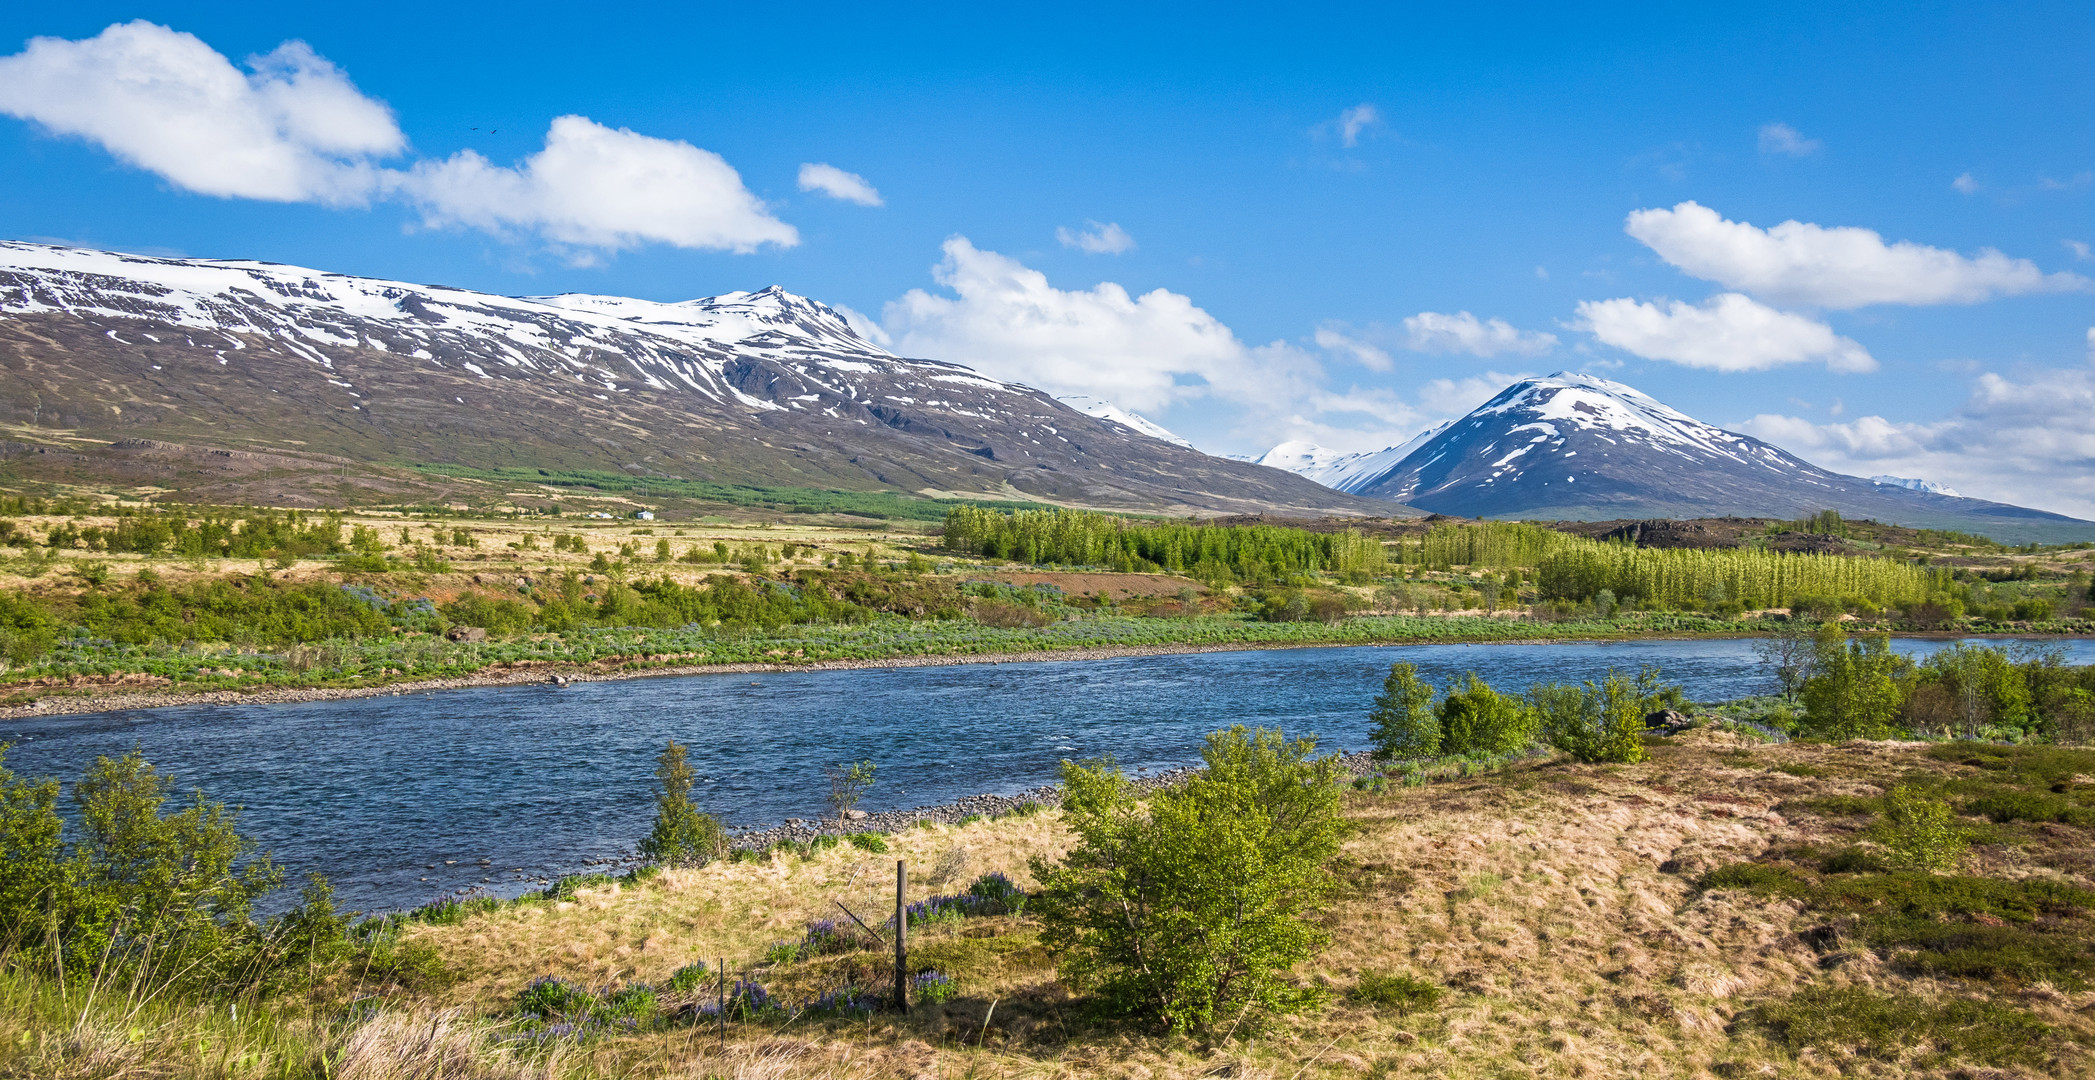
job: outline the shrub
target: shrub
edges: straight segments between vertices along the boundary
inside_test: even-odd
[[[1371,722],[1370,738],[1374,756],[1380,760],[1433,757],[1439,753],[1441,738],[1440,722],[1433,709],[1434,688],[1418,678],[1416,666],[1409,663],[1393,663],[1369,717]]]
[[[850,810],[854,809],[865,793],[875,783],[876,767],[872,761],[864,760],[854,763],[842,763],[824,767],[824,773],[830,787],[827,804],[840,829]]]
[[[689,764],[685,747],[671,740],[658,759],[656,774],[658,785],[656,818],[651,833],[639,845],[640,855],[659,864],[673,866],[701,866],[718,857],[726,848],[726,833],[716,817],[699,811],[689,797],[695,782],[695,773]]]
[[[149,960],[162,972],[182,972],[182,982],[228,990],[268,981],[287,954],[270,939],[285,926],[340,927],[324,885],[307,893],[307,902],[267,925],[250,917],[254,901],[281,886],[282,872],[237,830],[237,814],[195,792],[174,813],[165,812],[175,784],[134,751],[120,758],[99,757],[72,788],[80,839],[68,844],[57,806],[58,782],[19,780],[0,762],[0,939],[32,957],[75,971],[121,971]]]
[[[970,914],[987,915],[1019,914],[1024,911],[1028,901],[1028,895],[1002,873],[994,872],[978,877],[969,887],[968,895],[976,901],[975,910]]]
[[[2038,822],[2063,822],[2074,816],[2077,806],[2071,800],[2061,797],[2028,792],[2003,790],[1988,793],[1966,803],[1963,809],[1966,813],[1986,817],[1998,824],[2019,820]]]
[[[1811,736],[1836,740],[1889,738],[1903,701],[1894,677],[1903,662],[1889,651],[1887,635],[1867,635],[1851,643],[1837,625],[1829,624],[1819,634],[1813,674],[1803,687],[1804,727]]]
[[[1879,839],[1889,851],[1889,861],[1894,867],[1919,870],[1943,870],[1955,865],[1968,843],[1955,825],[1952,811],[1945,802],[1927,798],[1910,787],[1896,786],[1884,796],[1883,816],[1875,830]]]
[[[875,832],[853,832],[845,835],[844,840],[854,847],[870,853],[881,854],[889,850],[883,834]]]
[[[1043,886],[1033,905],[1043,924],[1042,941],[1058,957],[1063,975],[1108,1012],[1142,1017],[1171,1030],[1205,1029],[1221,1017],[1299,1009],[1321,998],[1320,990],[1290,984],[1286,973],[1318,950],[1326,936],[1315,919],[1335,883],[1326,865],[1336,852],[1341,831],[1335,758],[1314,758],[1314,740],[1286,741],[1278,731],[1237,729],[1210,734],[1204,753],[1206,772],[1139,803],[1128,780],[1112,762],[1064,763],[1065,813],[1079,841],[1059,865],[1036,859],[1033,872]]]
[[[1584,762],[1635,763],[1648,757],[1643,744],[1644,718],[1657,702],[1652,692],[1658,679],[1655,671],[1646,672],[1636,683],[1611,670],[1602,683],[1537,685],[1529,690],[1529,701],[1539,718],[1544,740]]]
[[[576,1020],[596,1007],[596,996],[580,986],[559,977],[543,976],[530,983],[519,995],[515,1009],[516,1015],[544,1020]]]
[[[1443,988],[1429,981],[1408,975],[1390,976],[1363,972],[1350,995],[1356,1001],[1403,1014],[1431,1010],[1437,1007],[1445,992]]]
[[[1534,740],[1537,730],[1537,715],[1520,697],[1497,692],[1471,672],[1466,674],[1465,681],[1451,684],[1439,708],[1441,754],[1453,755],[1504,755],[1524,749]]]
[[[610,1020],[626,1019],[642,1021],[652,1018],[659,1009],[659,998],[655,989],[644,983],[633,983],[605,996],[598,1014]]]
[[[663,982],[662,989],[672,994],[685,994],[701,988],[709,982],[710,971],[702,960],[679,968]]]

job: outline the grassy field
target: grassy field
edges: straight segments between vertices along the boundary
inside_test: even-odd
[[[783,960],[773,947],[846,906],[873,920],[891,900],[893,858],[907,859],[915,898],[994,870],[1028,884],[1027,863],[1069,843],[1057,812],[903,831],[882,855],[843,846],[614,883],[402,930],[403,940],[435,958],[412,976],[340,974],[314,992],[239,1014],[152,1003],[133,1010],[117,991],[94,1005],[17,971],[0,984],[0,1076],[431,1077],[1231,1077],[1562,1076],[2061,1077],[2094,1075],[2095,880],[2095,752],[1945,743],[1757,744],[1715,727],[1651,741],[1648,763],[1593,766],[1546,758],[1424,786],[1347,794],[1342,897],[1322,915],[1332,944],[1293,977],[1331,989],[1330,1004],[1306,1014],[1180,1038],[1096,1018],[1064,987],[1027,916],[960,919],[916,932],[912,966],[950,975],[955,996],[909,1012],[827,1017],[804,1007],[826,989],[877,981],[890,959],[879,950]],[[661,1022],[548,1037],[515,1018],[518,995],[545,975],[603,992],[639,981],[661,986],[684,965],[724,961],[733,977],[763,985],[786,1008],[763,1020]],[[1967,850],[1937,873],[1887,870],[1883,793],[1899,784],[1948,799]],[[2001,813],[2018,800],[2059,800],[2058,815]],[[712,983],[662,1002],[709,1000]]]
[[[696,665],[831,662],[1145,648],[1629,638],[1658,635],[1751,635],[1783,626],[1779,612],[1745,610],[1737,598],[1652,607],[1609,596],[1580,601],[1547,594],[1547,575],[1471,552],[1486,566],[1451,563],[1430,535],[1390,541],[1386,565],[1287,570],[1281,549],[1217,560],[1174,555],[1183,528],[1152,527],[1159,558],[1190,563],[1184,572],[1115,572],[1101,567],[1031,566],[952,549],[925,524],[898,518],[876,533],[810,519],[748,523],[394,511],[291,516],[250,508],[198,509],[169,534],[170,515],[84,500],[77,505],[0,504],[0,703],[17,704],[52,695],[352,687],[567,667],[600,674]],[[1819,596],[1810,616],[1854,619],[1856,628],[2054,634],[2087,632],[2089,550],[1997,551],[1931,573],[1943,594],[1906,610]],[[446,630],[485,629],[485,640],[447,640]],[[1312,536],[1267,527],[1280,541]],[[138,542],[158,528],[157,548]],[[1264,578],[1235,573],[1263,565]]]

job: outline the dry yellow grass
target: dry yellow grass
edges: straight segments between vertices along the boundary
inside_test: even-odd
[[[1633,767],[1543,763],[1423,789],[1347,796],[1347,813],[1358,823],[1340,862],[1349,888],[1325,913],[1332,946],[1297,976],[1332,988],[1333,1001],[1320,1011],[1189,1039],[1086,1019],[1023,919],[981,919],[915,936],[917,959],[953,973],[962,993],[955,1001],[855,1022],[798,1018],[780,1025],[732,1024],[726,1034],[687,1026],[534,1052],[503,1048],[499,1018],[530,979],[555,974],[596,986],[660,978],[692,959],[721,957],[796,998],[848,977],[875,986],[884,958],[868,953],[767,968],[761,952],[844,902],[872,923],[890,911],[894,857],[909,860],[913,896],[935,889],[926,876],[949,850],[966,848],[969,866],[945,890],[992,869],[1025,880],[1028,858],[1058,852],[1070,839],[1054,814],[903,832],[885,857],[840,847],[812,856],[671,873],[636,887],[587,890],[570,903],[522,905],[410,934],[437,947],[462,979],[429,995],[391,994],[382,1022],[324,1030],[333,1076],[465,1078],[582,1077],[1126,1078],[1491,1077],[2035,1077],[2095,1075],[2095,991],[2040,985],[1985,985],[1915,978],[1862,948],[1827,958],[1801,932],[1814,924],[1792,900],[1694,887],[1702,871],[1796,843],[1840,844],[1851,823],[1776,810],[1785,799],[1877,793],[1912,769],[1958,769],[1897,744],[1742,748],[1718,736],[1690,734]],[[2043,1067],[1931,1060],[1927,1044],[1862,1055],[1840,1046],[1793,1051],[1753,1020],[1753,1009],[1810,985],[1860,986],[1905,993],[1922,1003],[1983,996],[2050,1025],[2056,1057]],[[153,1036],[169,1055],[158,1059],[115,1031],[46,1037],[51,1050],[15,1056],[42,1069],[7,1068],[9,1040],[23,1038],[19,1015],[0,1015],[0,1075],[265,1077],[291,1074],[225,1051],[202,1056]],[[2073,850],[1998,845],[1975,848],[1968,867],[1996,876],[2050,875],[2089,886]],[[1347,997],[1365,975],[1424,977],[1449,989],[1439,1006],[1405,1014]]]
[[[689,1076],[1058,1077],[1344,1076],[1589,1077],[2047,1075],[2019,1066],[1975,1072],[1811,1051],[1793,1054],[1750,1022],[1749,1009],[1812,982],[1892,987],[1932,999],[1966,990],[1895,975],[1884,961],[1860,954],[1830,973],[1801,936],[1796,903],[1732,891],[1698,892],[1692,882],[1704,870],[1782,845],[1828,839],[1820,819],[1787,820],[1774,806],[1797,795],[1872,794],[1919,760],[1911,746],[1740,748],[1722,735],[1690,735],[1641,766],[1542,764],[1432,788],[1347,798],[1358,829],[1344,851],[1348,893],[1326,913],[1333,945],[1299,975],[1336,991],[1325,1010],[1200,1043],[1087,1022],[1054,982],[1052,964],[1014,920],[922,940],[920,950],[970,963],[959,1001],[855,1025],[801,1020],[781,1030],[733,1029],[724,1051],[696,1033],[635,1038],[591,1050],[589,1067],[606,1072]],[[635,889],[588,892],[569,905],[505,910],[458,926],[418,930],[469,976],[429,1005],[497,1011],[529,978],[553,973],[595,984],[659,977],[692,958],[726,956],[738,971],[811,919],[835,916],[839,897],[871,922],[891,906],[892,856],[870,856],[847,848],[763,865],[732,864],[672,875]],[[1052,813],[1032,818],[916,830],[895,838],[895,852],[912,864],[915,896],[928,888],[919,875],[956,844],[971,851],[970,875],[996,869],[1022,877],[1027,858],[1068,842]],[[2095,993],[2039,987],[2006,994],[2075,1046],[2095,1045]],[[1344,994],[1365,974],[1423,976],[1451,990],[1437,1010],[1401,1016],[1349,1001]],[[757,972],[793,988],[832,970],[801,964],[795,973]],[[1780,763],[1810,763],[1826,775],[1808,780],[1770,770]],[[2087,1057],[2076,1050],[2063,1067],[2086,1076]]]
[[[589,985],[659,980],[685,964],[702,959],[711,969],[724,957],[733,972],[755,967],[770,944],[800,938],[809,920],[846,918],[840,903],[874,927],[893,915],[894,860],[903,859],[909,868],[911,900],[938,891],[959,891],[976,875],[1001,871],[1023,886],[1030,886],[1029,859],[1063,851],[1069,838],[1054,813],[960,826],[932,825],[889,836],[889,853],[875,855],[844,844],[803,858],[787,855],[756,863],[717,863],[698,870],[671,870],[633,889],[614,885],[580,891],[572,902],[518,905],[453,926],[417,928],[412,935],[439,946],[448,964],[467,976],[443,993],[442,1004],[490,1005],[508,1001],[525,982],[542,975],[558,975]],[[931,879],[939,861],[959,848],[968,867],[960,880],[936,883]]]

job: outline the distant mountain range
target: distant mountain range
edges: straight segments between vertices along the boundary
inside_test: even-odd
[[[1515,383],[1466,416],[1390,449],[1363,454],[1335,454],[1308,443],[1282,443],[1258,461],[1297,472],[1345,492],[1403,503],[1429,512],[1468,517],[1582,520],[1724,516],[1797,517],[1827,509],[1913,527],[1956,529],[2014,542],[2095,539],[2095,522],[1968,497],[1924,481],[1885,476],[1866,480],[1822,470],[1769,444],[1697,421],[1623,384],[1581,374],[1561,372]]]
[[[1010,499],[1177,513],[1388,514],[1389,508],[1288,472],[1202,454],[1150,421],[1093,400],[1071,406],[1033,388],[992,380],[960,365],[894,355],[861,338],[833,308],[774,287],[669,304],[596,294],[516,298],[261,263],[157,258],[23,243],[0,243],[0,423],[16,432],[0,452],[16,475],[65,460],[68,480],[109,475],[232,499],[314,504],[358,497],[357,467],[451,466],[583,470],[712,482]],[[224,461],[244,462],[238,481],[211,478]]]

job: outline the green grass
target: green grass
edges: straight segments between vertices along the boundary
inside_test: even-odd
[[[1445,993],[1443,988],[1427,980],[1407,975],[1385,975],[1363,972],[1349,996],[1355,1001],[1400,1014],[1431,1011],[1437,1007]]]
[[[1864,1057],[1929,1065],[1956,1059],[1986,1065],[2043,1065],[2052,1058],[2053,1029],[2023,1012],[1991,1002],[1959,998],[1937,1001],[1910,994],[1879,992],[1861,987],[1815,987],[1759,1009],[1757,1019],[1793,1050],[1811,1047],[1836,1053],[1852,1052]]]
[[[2095,969],[2094,893],[2044,878],[2005,879],[1910,872],[1878,873],[1881,864],[1833,856],[1823,864],[1831,873],[1815,882],[1787,867],[1757,863],[1732,864],[1710,871],[1698,883],[1702,889],[1737,889],[1802,899],[1808,913],[1830,919],[1829,930],[1892,958],[1899,968],[1913,974],[1980,981],[2049,982],[2068,988],[2084,986]],[[1865,873],[1843,873],[1850,866]]]
[[[1043,503],[926,498],[893,491],[862,491],[717,483],[665,477],[641,477],[606,471],[584,470],[554,470],[516,467],[480,468],[442,464],[423,464],[413,468],[441,475],[511,484],[532,484],[649,499],[684,499],[795,514],[842,514],[876,519],[930,522],[942,521],[951,506],[966,504],[999,509],[1045,509]]]

